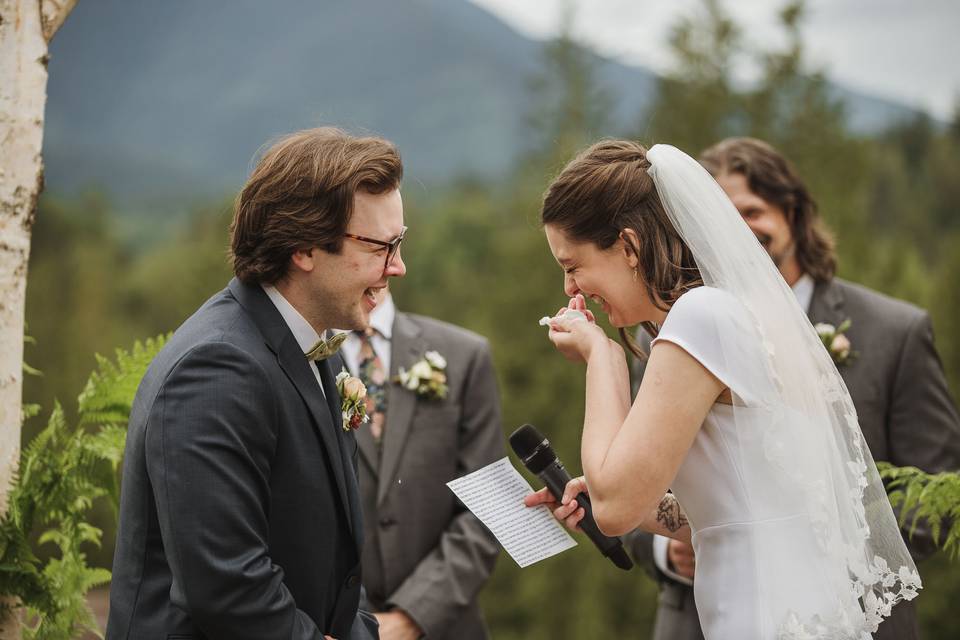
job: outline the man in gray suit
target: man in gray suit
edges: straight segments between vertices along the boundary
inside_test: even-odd
[[[475,516],[461,505],[444,483],[482,467],[504,456],[499,399],[489,345],[484,338],[458,327],[426,317],[397,311],[389,292],[384,289],[366,332],[353,332],[341,351],[351,371],[367,384],[369,427],[359,430],[361,504],[367,525],[363,553],[363,582],[371,610],[377,612],[382,640],[414,638],[480,640],[488,635],[477,600],[480,590],[489,578],[501,547]],[[401,371],[417,377],[404,384],[395,379]]]
[[[930,472],[960,469],[960,419],[948,389],[939,357],[935,350],[930,317],[922,309],[835,277],[836,263],[831,238],[822,228],[813,199],[791,164],[771,146],[754,138],[729,138],[704,151],[700,162],[712,173],[770,255],[813,323],[827,323],[837,327],[849,319],[851,324],[845,335],[854,355],[838,366],[857,410],[860,425],[874,459],[902,466],[915,466]],[[654,634],[655,640],[703,640],[691,587],[695,574],[695,559],[691,545],[634,531],[627,537],[632,554],[660,580],[661,592]],[[914,602],[897,604],[889,620],[882,624],[874,637],[886,640],[907,640],[919,637]],[[919,529],[907,543],[916,560],[928,556],[935,548],[929,530]],[[643,373],[643,362],[636,363],[636,385]],[[639,337],[647,347],[650,339],[644,334]]]
[[[238,197],[230,236],[234,279],[186,321],[152,362],[138,390],[130,417],[123,472],[119,526],[106,637],[111,640],[183,639],[210,640],[320,640],[324,638],[377,638],[377,620],[359,612],[362,523],[356,465],[357,443],[344,419],[329,357],[336,347],[319,338],[331,327],[366,328],[377,292],[406,271],[398,251],[405,230],[399,187],[403,169],[395,147],[383,139],[353,137],[333,129],[313,129],[286,136],[265,153]]]

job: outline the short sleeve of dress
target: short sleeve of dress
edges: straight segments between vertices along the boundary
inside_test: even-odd
[[[762,357],[762,341],[750,313],[733,295],[719,289],[703,286],[686,292],[673,305],[651,347],[662,341],[668,341],[682,348],[731,390],[737,404],[756,406],[765,393],[769,378],[762,374],[766,359]]]

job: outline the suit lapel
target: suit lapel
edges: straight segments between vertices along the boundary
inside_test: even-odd
[[[843,313],[844,297],[842,292],[833,280],[826,282],[817,282],[815,286],[808,315],[812,323],[828,323],[837,326],[844,320]]]
[[[378,478],[377,504],[382,502],[395,478],[411,426],[417,399],[416,394],[397,384],[390,384],[388,388],[387,412]],[[390,375],[391,379],[398,374],[400,368],[409,369],[424,353],[425,347],[420,336],[420,328],[403,313],[398,312],[394,321],[391,349]]]
[[[356,431],[356,436],[360,457],[370,470],[374,477],[378,477],[379,473],[380,455],[377,449],[377,445],[373,437],[369,424],[366,424]],[[389,413],[389,404],[388,406],[388,415]]]
[[[341,398],[336,387],[334,371],[338,373],[343,367],[343,363],[339,355],[317,363],[320,372],[328,407],[333,417],[334,432],[339,446],[341,460],[346,464],[349,460],[349,465],[345,473],[346,503],[348,507],[351,529],[354,535],[358,550],[362,545],[362,520],[356,464],[356,447],[353,433],[344,431],[342,423],[342,410],[340,406]]]
[[[819,323],[827,323],[837,327],[847,318],[844,307],[845,297],[841,289],[833,279],[827,282],[820,282],[816,284],[811,302],[809,314],[810,321],[815,325]],[[850,366],[837,366],[838,372],[849,390],[853,381],[850,377]]]
[[[256,285],[246,285],[233,278],[229,286],[231,291],[240,303],[249,313],[262,332],[268,346],[277,356],[279,365],[296,389],[310,412],[328,455],[350,530],[354,532],[353,509],[350,499],[343,452],[336,429],[340,428],[339,422],[335,423],[333,418],[340,413],[336,404],[339,398],[327,365],[320,370],[327,398],[325,402],[314,375],[311,362],[307,360],[279,312],[262,289]]]

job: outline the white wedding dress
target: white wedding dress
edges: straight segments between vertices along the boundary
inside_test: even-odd
[[[853,404],[836,367],[793,294],[757,240],[714,179],[696,161],[672,146],[655,144],[646,154],[656,191],[673,226],[692,253],[705,286],[687,291],[674,302],[654,342],[670,341],[684,349],[731,390],[733,405],[714,404],[671,485],[690,522],[697,562],[694,590],[704,634],[708,640],[867,640],[897,602],[914,598],[922,583],[900,533],[882,483],[861,432]]]
[[[829,616],[840,604],[830,601],[821,586],[835,581],[840,567],[830,565],[827,555],[819,549],[802,492],[791,486],[781,471],[768,458],[764,450],[766,428],[771,423],[767,402],[772,392],[767,375],[762,375],[762,342],[744,308],[733,297],[718,289],[703,287],[686,292],[674,305],[654,342],[669,341],[684,349],[730,389],[739,410],[736,422],[732,405],[714,404],[671,486],[689,519],[697,561],[694,591],[702,627],[707,640],[773,639],[787,620]],[[766,487],[765,495],[757,495],[756,487]]]

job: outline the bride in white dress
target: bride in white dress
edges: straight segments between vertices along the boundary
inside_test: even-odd
[[[620,535],[638,527],[693,543],[697,559],[695,599],[707,640],[788,639],[867,640],[898,601],[915,597],[921,584],[860,431],[851,399],[834,365],[785,282],[722,190],[698,163],[673,147],[659,144],[649,149],[630,141],[602,141],[578,155],[553,182],[545,195],[542,217],[550,249],[564,271],[564,288],[571,301],[551,322],[550,339],[567,358],[586,363],[586,404],[581,451],[584,479],[573,480],[555,514],[571,527],[583,516],[572,497],[588,487],[597,524],[608,535]],[[625,350],[596,325],[583,297],[597,301],[630,349],[636,349],[625,329],[641,323],[655,336],[642,384],[631,406]],[[529,505],[551,501],[543,490],[527,499]]]

